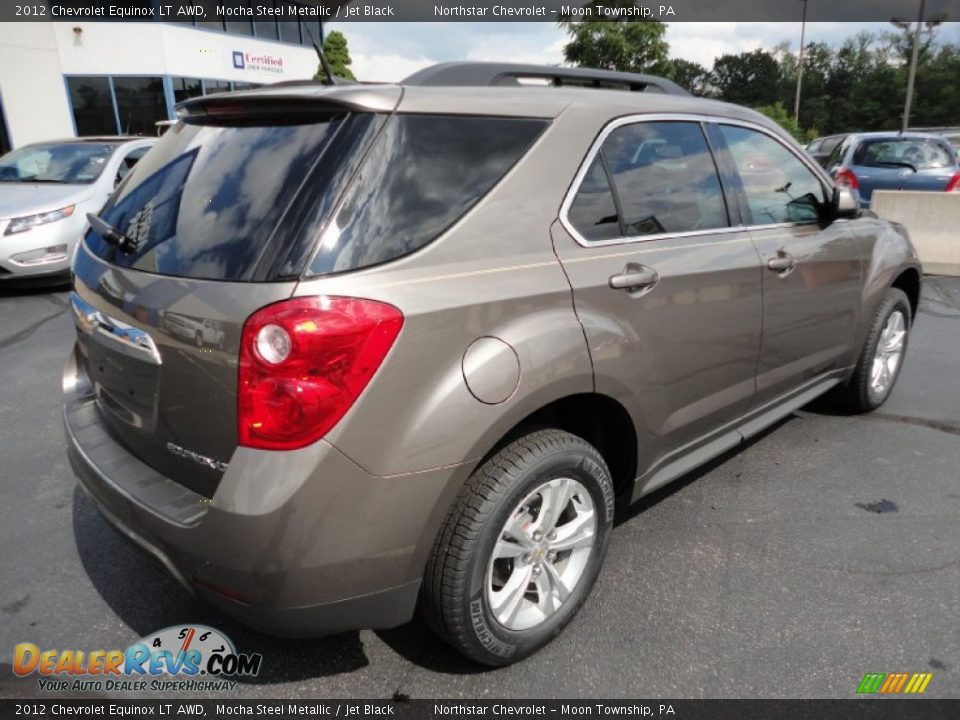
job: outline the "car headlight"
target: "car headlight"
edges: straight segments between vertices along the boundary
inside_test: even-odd
[[[10,220],[3,235],[10,235],[28,231],[37,226],[53,222],[70,217],[73,213],[75,209],[75,205],[71,205],[60,209],[37,214],[14,218]]]

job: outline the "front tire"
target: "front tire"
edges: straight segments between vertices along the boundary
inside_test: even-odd
[[[614,490],[607,465],[595,448],[579,437],[556,429],[531,433],[507,445],[475,471],[462,490],[438,536],[424,578],[420,610],[432,627],[448,642],[471,659],[492,666],[506,665],[528,656],[551,641],[576,614],[596,580],[609,544],[614,511]]]
[[[879,408],[888,398],[899,375],[907,348],[912,318],[912,310],[909,300],[904,292],[896,288],[889,288],[877,310],[866,338],[854,372],[849,382],[838,391],[838,399],[843,408],[852,413],[867,413]]]

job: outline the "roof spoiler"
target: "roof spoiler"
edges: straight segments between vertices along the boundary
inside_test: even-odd
[[[572,68],[506,63],[468,62],[451,62],[434,65],[419,71],[402,81],[400,85],[427,86],[517,86],[540,85],[586,87],[660,93],[687,96],[691,94],[672,81],[652,75],[583,68]]]
[[[399,102],[402,92],[399,86],[366,86],[357,84],[328,86],[317,83],[294,83],[289,85],[282,84],[246,91],[208,95],[185,100],[175,107],[178,118],[215,118],[223,120],[253,116],[288,116],[290,120],[307,115],[338,114],[345,112],[392,112]]]

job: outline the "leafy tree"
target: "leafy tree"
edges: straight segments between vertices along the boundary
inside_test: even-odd
[[[670,63],[670,69],[668,77],[685,89],[695,95],[706,96],[710,94],[711,88],[710,80],[711,76],[710,71],[698,63],[680,59],[672,59]]]
[[[722,56],[715,61],[712,76],[712,83],[716,89],[720,98],[726,101],[751,106],[768,103],[777,98],[780,87],[780,67],[771,53],[763,50],[757,50],[750,52],[744,52],[734,55],[728,54]]]
[[[334,30],[327,33],[323,43],[323,50],[331,67],[333,74],[338,77],[349,80],[357,80],[349,67],[352,63],[348,48],[347,39],[341,32]],[[315,80],[326,80],[322,66],[318,66],[318,69],[314,76]]]
[[[814,140],[816,131],[806,132],[802,130],[793,116],[785,107],[782,102],[778,101],[771,105],[761,106],[754,109],[773,120],[790,133],[796,139],[802,143],[807,143]]]
[[[595,0],[586,4],[594,9],[593,19],[581,21],[564,18],[559,24],[566,29],[570,38],[564,49],[565,60],[573,65],[629,72],[642,72],[669,75],[668,44],[665,39],[666,25],[658,21],[603,19],[596,7],[601,5],[607,8],[627,8],[636,6],[634,0]]]

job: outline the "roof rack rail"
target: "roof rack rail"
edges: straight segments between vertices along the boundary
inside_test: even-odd
[[[523,64],[487,62],[450,62],[437,64],[419,71],[402,81],[401,85],[430,86],[492,86],[541,85],[587,87],[606,89],[617,89],[641,92],[656,92],[674,95],[690,95],[687,91],[671,81],[661,77],[651,75],[584,68],[571,68]]]

